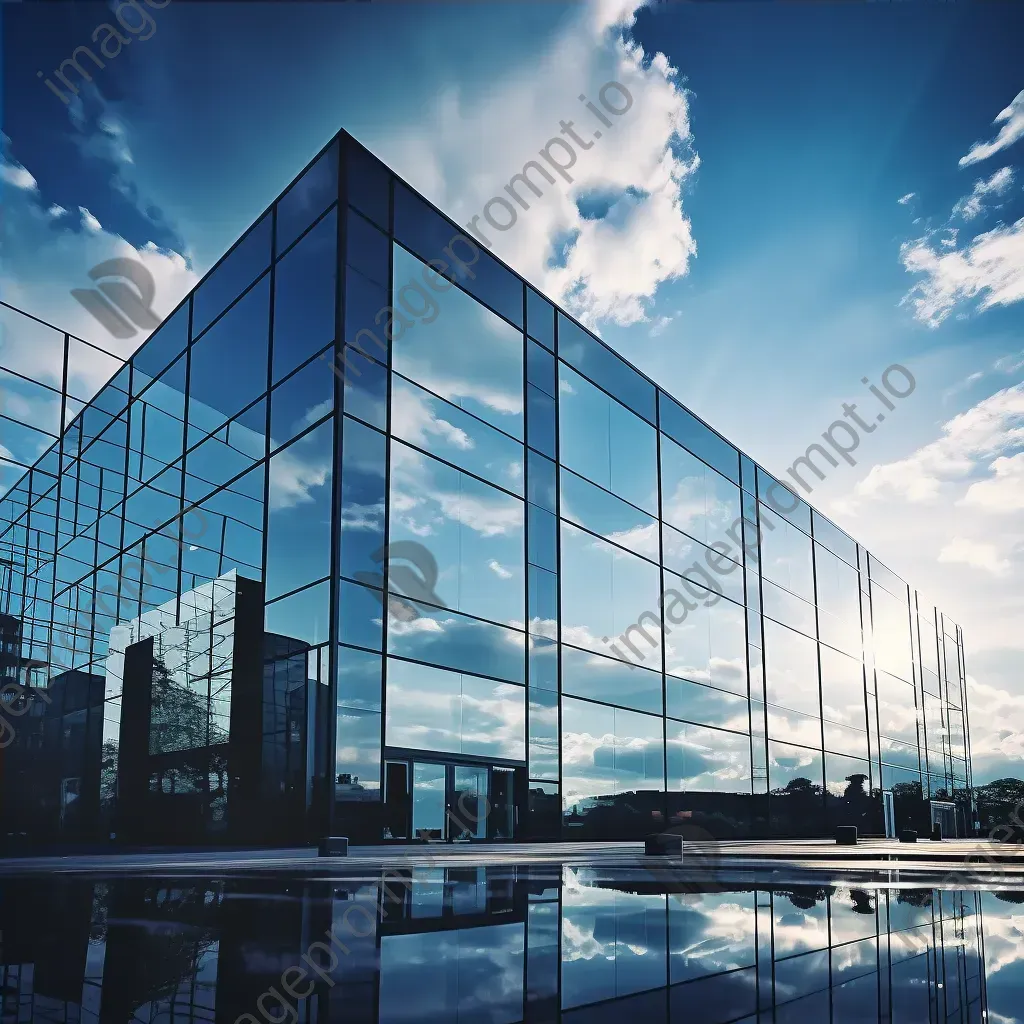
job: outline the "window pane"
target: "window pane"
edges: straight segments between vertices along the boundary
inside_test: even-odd
[[[814,582],[810,538],[791,524],[774,516],[761,504],[762,521],[761,562],[764,577],[778,584],[804,600],[814,604]],[[767,528],[768,521],[774,523],[774,528]]]
[[[668,722],[668,789],[690,793],[750,794],[751,790],[750,747],[748,736],[696,725]]]
[[[556,411],[555,400],[532,385],[527,385],[528,412],[527,439],[529,445],[553,459],[556,453],[555,432]]]
[[[348,201],[385,230],[389,228],[390,212],[390,171],[371,154],[351,138],[346,143]]]
[[[558,779],[559,773],[558,721],[558,694],[552,691],[537,688],[531,685],[529,693],[529,772],[531,779]]]
[[[276,266],[272,379],[277,380],[321,349],[335,338],[336,258],[337,253],[336,214],[335,210],[296,245]]]
[[[758,467],[757,474],[757,497],[773,512],[783,517],[809,535],[811,530],[810,519],[810,507],[784,484],[780,483]]]
[[[825,760],[826,782],[826,807],[830,825],[834,828],[839,825],[856,825],[860,833],[870,833],[877,828],[875,821],[878,806],[870,794],[870,774],[868,761],[826,753]]]
[[[387,701],[386,742],[390,746],[488,756],[523,761],[526,756],[525,730],[526,688],[389,658],[387,669]]]
[[[666,641],[666,672],[695,682],[706,683],[734,692],[745,694],[747,688],[745,614],[742,607],[708,592],[673,574],[665,572],[664,614]]]
[[[815,568],[819,614],[819,638],[834,647],[859,657],[861,652],[859,577],[856,571],[819,544],[815,544]]]
[[[812,835],[824,831],[823,778],[822,754],[818,751],[775,742],[769,742],[769,781],[772,831],[778,835]]]
[[[356,421],[346,418],[343,426],[341,500],[341,574],[351,578],[360,578],[360,573],[377,577],[377,586],[384,587],[382,568],[384,534],[386,437]]]
[[[396,436],[462,468],[517,494],[523,494],[523,463],[524,449],[520,443],[464,411],[397,376],[392,377],[392,431]]]
[[[663,542],[663,564],[699,587],[702,592],[708,590],[724,595],[738,603],[744,603],[744,585],[741,565],[730,558],[729,554],[741,557],[738,549],[728,548],[720,541],[717,548],[709,548],[664,524],[662,528]]]
[[[399,247],[394,246],[394,259],[396,324],[393,341],[393,365],[396,370],[449,401],[519,439],[523,439],[523,334]]]
[[[328,421],[271,458],[269,465],[269,509],[266,578],[268,599],[329,575],[330,571],[333,440],[333,421]]]
[[[277,252],[281,254],[337,197],[338,169],[338,143],[334,142],[281,198],[277,205]]]
[[[383,608],[383,592],[341,579],[338,594],[338,638],[341,643],[377,651],[382,650]]]
[[[527,329],[529,336],[539,341],[550,350],[554,352],[555,344],[555,311],[553,306],[542,296],[531,288],[527,286]]]
[[[564,465],[604,488],[622,497],[653,515],[657,515],[657,447],[655,429],[567,367],[560,364],[559,373],[560,406],[559,415],[560,460]]]
[[[315,647],[329,640],[330,609],[330,594],[328,585],[326,581],[266,606],[266,632],[276,635],[277,640],[283,639]]]
[[[381,679],[381,656],[368,651],[339,646],[338,653],[338,705],[380,712],[382,704]]]
[[[653,716],[591,703],[571,697],[562,697],[563,800],[564,822],[569,836],[584,838],[631,838],[647,834],[663,813],[664,771],[663,720]]]
[[[662,677],[660,671],[651,671],[626,664],[615,658],[608,658],[562,646],[562,689],[564,693],[660,715],[662,711]]]
[[[619,356],[559,311],[558,318],[558,351],[561,358],[651,423],[655,422],[656,390],[653,384],[631,367]]]
[[[266,393],[269,328],[269,275],[262,280],[204,335],[193,345],[191,353],[189,411],[190,436],[194,440],[218,427],[228,418]]]
[[[382,430],[386,428],[388,375],[385,367],[366,357],[350,346],[345,346],[344,359],[338,364],[344,367],[344,391],[343,400],[345,413],[357,417]]]
[[[659,573],[657,566],[564,522],[561,526],[561,632],[563,642],[604,654],[616,654],[607,645],[620,634],[625,634],[622,643],[629,645],[636,641],[635,656],[644,660],[648,666],[660,669],[661,630],[658,619]]]
[[[413,602],[404,602],[406,607],[411,607],[414,617],[407,620],[390,615],[388,625],[388,653],[459,671],[471,672],[525,685],[525,635],[519,631],[456,613]]]
[[[736,449],[663,392],[659,392],[660,416],[660,426],[662,431],[737,484],[739,483],[739,458]]]
[[[699,724],[719,727],[736,732],[749,732],[748,702],[744,696],[669,676],[666,680],[667,712],[671,717]]]
[[[705,465],[702,461],[668,438],[663,438],[661,450],[662,474],[662,515],[664,520],[704,544],[709,545],[717,541],[728,545],[734,560],[740,561],[739,549],[742,542],[741,527],[736,525],[741,518],[740,491],[736,485]]]
[[[851,566],[856,567],[857,563],[856,543],[841,530],[814,510],[812,511],[813,536],[816,541],[841,558]]]
[[[764,650],[767,696],[770,703],[815,716],[819,713],[817,650],[814,641],[772,621],[764,621]]]
[[[428,206],[426,202],[401,183],[396,182],[394,192],[394,236],[424,260],[442,261],[443,265],[435,264],[440,271],[485,302],[519,327],[523,325],[523,283],[477,244],[470,235],[454,225]],[[399,276],[396,260],[395,283],[409,280],[407,276]]]
[[[276,387],[271,396],[271,451],[282,446],[330,413],[334,407],[334,379],[321,360],[315,359]]]
[[[193,295],[192,336],[196,337],[239,295],[266,269],[270,262],[271,216],[268,212],[202,282]]]
[[[579,524],[610,541],[657,562],[659,555],[657,520],[569,471],[561,469],[561,513],[564,518]]]
[[[412,541],[426,546],[439,566],[434,600],[426,595],[407,595],[522,628],[525,618],[524,502],[398,442],[392,442],[392,453],[390,545]]]
[[[334,798],[340,802],[374,800],[379,799],[380,789],[380,767],[381,713],[338,705],[337,711],[337,725]]]

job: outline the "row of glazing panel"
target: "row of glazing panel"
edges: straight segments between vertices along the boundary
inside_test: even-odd
[[[346,141],[348,206],[338,206],[338,143],[324,153],[113,379],[2,504],[9,613],[23,619],[24,668],[41,682],[66,666],[104,673],[113,626],[131,622],[128,641],[196,615],[192,593],[232,572],[265,583],[268,631],[318,646],[337,641],[339,727],[355,771],[369,781],[378,776],[381,744],[528,762],[532,779],[561,787],[565,807],[624,789],[785,787],[795,778],[846,780],[857,769],[888,788],[923,771],[933,794],[964,787],[968,778],[961,655],[957,627],[917,606],[916,593],[795,496],[776,512],[771,478],[480,249],[451,243],[454,228],[355,145]],[[438,579],[412,621],[382,620],[379,586],[397,586],[377,549],[404,541],[426,545],[439,565]],[[685,619],[650,625],[669,589],[688,596]],[[347,344],[344,388],[330,369],[339,335]],[[120,681],[108,677],[108,733],[113,737]],[[441,721],[423,721],[425,694],[436,694]],[[328,661],[321,649],[311,659],[322,682]],[[761,537],[739,525],[740,515],[759,523]]]

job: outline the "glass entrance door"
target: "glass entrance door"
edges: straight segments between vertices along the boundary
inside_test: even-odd
[[[406,837],[429,841],[511,840],[515,838],[518,817],[515,799],[517,769],[480,764],[451,763],[390,759],[386,761],[384,824],[382,834],[385,839],[402,839]]]
[[[449,804],[449,838],[457,840],[487,839],[488,814],[489,806],[488,795],[488,769],[484,767],[456,765],[452,767],[452,787]]]
[[[896,829],[894,805],[894,797],[892,791],[886,790],[882,792],[883,803],[885,834],[886,838],[896,838]]]
[[[446,826],[447,811],[447,773],[445,765],[421,762],[413,762],[413,785],[412,808],[413,836],[425,840],[444,840],[448,838]]]

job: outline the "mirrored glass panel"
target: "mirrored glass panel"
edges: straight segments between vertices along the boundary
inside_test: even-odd
[[[666,643],[665,664],[666,672],[696,682],[709,684],[736,693],[746,694],[747,682],[745,617],[743,608],[666,571],[663,609]]]
[[[608,658],[563,646],[561,667],[562,675],[562,692],[564,693],[660,715],[663,707],[661,672],[625,664],[616,658]]]
[[[560,460],[568,468],[653,515],[657,515],[657,444],[655,429],[570,368],[559,363],[559,422]]]
[[[394,277],[393,366],[397,371],[436,394],[521,440],[523,436],[523,385],[524,337],[520,332],[397,245],[394,251]]]
[[[659,570],[655,565],[563,521],[561,525],[561,634],[563,642],[601,653],[617,653],[607,645],[622,633],[625,645],[630,646],[638,635],[639,648],[634,648],[634,657],[641,659],[649,666],[660,669],[661,632],[658,617],[658,601],[660,594]]]
[[[393,559],[398,553],[397,544],[416,544],[426,548],[437,565],[437,579],[426,582],[433,593],[411,594],[407,596],[522,628],[525,621],[525,589],[524,502],[439,461],[396,441],[391,448],[390,548]],[[402,579],[391,578],[389,585],[401,589]]]
[[[392,431],[394,435],[445,460],[516,494],[523,494],[523,467],[524,449],[520,443],[474,416],[394,374],[392,378]]]
[[[560,476],[561,486],[561,516],[610,541],[656,562],[659,557],[657,520],[579,476],[562,468]]]
[[[496,757],[524,762],[526,755],[525,732],[526,691],[523,687],[389,658],[387,666],[386,742],[389,746]]]

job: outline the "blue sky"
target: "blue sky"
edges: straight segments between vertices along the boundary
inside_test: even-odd
[[[855,467],[840,463],[809,498],[964,626],[977,709],[972,720],[978,779],[1024,773],[1024,586],[1024,92],[1019,53],[1024,11],[1010,4],[637,4],[624,0],[588,4],[172,3],[124,19],[139,30],[69,106],[40,81],[113,16],[105,3],[2,5],[4,261],[0,268],[0,298],[127,356],[69,296],[95,262],[140,253],[157,280],[157,312],[171,308],[339,127],[348,129],[442,208],[464,223],[555,133],[561,118],[589,124],[579,93],[593,98],[611,78],[628,85],[634,105],[577,163],[574,183],[554,188],[495,243],[496,251],[769,469],[782,473],[841,414],[843,402],[875,403],[860,378],[875,381],[892,362],[912,370],[917,389],[860,446]]]

